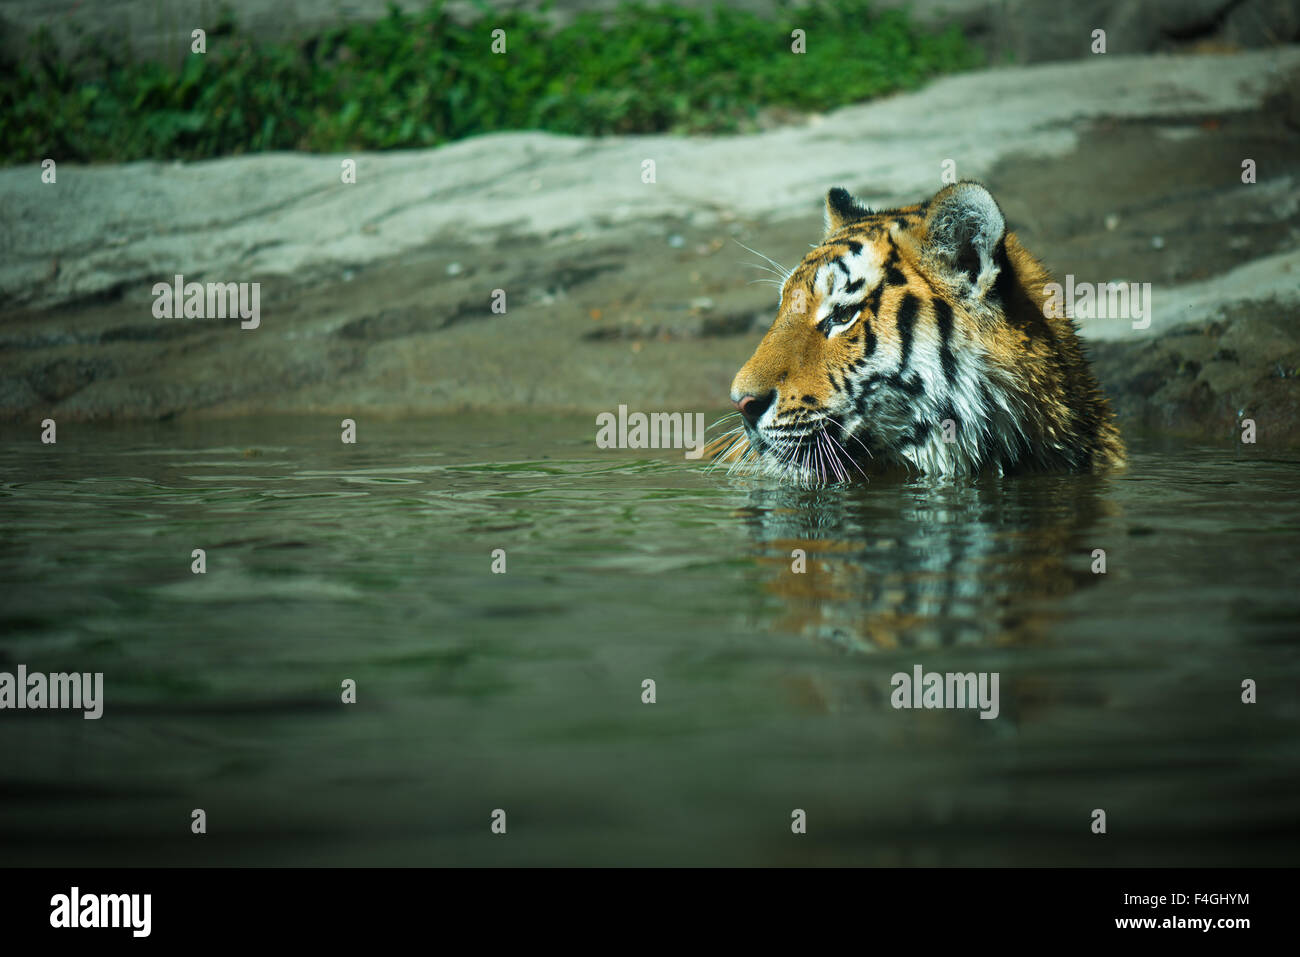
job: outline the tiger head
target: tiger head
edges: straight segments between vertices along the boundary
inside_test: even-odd
[[[987,469],[1085,469],[1115,463],[1123,454],[1110,411],[1088,367],[1070,319],[1044,315],[1046,272],[1007,229],[1001,207],[981,184],[965,181],[948,186],[925,203],[882,211],[867,209],[840,187],[826,196],[826,236],[784,279],[777,317],[756,350],[734,378],[730,395],[744,422],[722,460],[749,465],[799,484],[826,484],[884,468],[957,475]]]

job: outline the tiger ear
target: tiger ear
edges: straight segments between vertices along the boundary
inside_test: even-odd
[[[945,187],[929,203],[925,223],[924,255],[929,264],[949,283],[967,297],[982,298],[996,281],[999,270],[996,252],[1006,233],[1005,219],[995,199],[983,185],[967,180]]]
[[[827,235],[848,224],[871,214],[871,210],[861,204],[843,187],[834,187],[826,194],[825,223]]]

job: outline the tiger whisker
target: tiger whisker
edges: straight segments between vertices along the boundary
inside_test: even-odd
[[[778,277],[782,277],[784,274],[780,271],[765,264],[757,263],[742,263],[741,265],[746,268],[752,268],[761,269]]]
[[[844,477],[843,471],[834,453],[834,449],[830,446],[828,433],[824,430],[817,433],[818,437],[818,442],[823,448],[823,452],[826,463],[835,474],[838,481],[843,481]]]
[[[825,418],[829,421],[839,426],[843,434],[847,437],[858,443],[867,454],[870,459],[875,457],[868,446],[855,436],[850,435],[848,430],[842,421],[826,413]],[[847,449],[844,450],[848,454]]]
[[[775,260],[756,250],[749,247],[737,240],[733,236],[733,241],[748,251],[761,257],[779,270],[784,277],[788,278],[792,271]]]
[[[843,453],[846,460],[857,469],[864,478],[869,480],[869,476],[836,438],[828,432],[826,432],[828,439]]]
[[[739,417],[742,413],[738,412],[727,413],[706,428],[706,432],[727,420],[733,418]],[[722,434],[729,434],[732,430],[728,430],[728,432]]]

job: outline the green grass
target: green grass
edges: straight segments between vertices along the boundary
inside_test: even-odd
[[[605,19],[589,13],[559,30],[527,13],[489,14],[473,25],[458,25],[435,3],[418,15],[392,10],[379,22],[335,27],[303,43],[264,43],[239,31],[228,19],[208,32],[206,54],[189,54],[180,68],[133,60],[128,50],[101,39],[70,62],[58,58],[48,37],[38,34],[25,60],[0,66],[0,162],[192,159],[277,149],[331,152],[432,146],[494,130],[539,129],[563,133],[728,132],[749,129],[764,106],[814,112],[916,86],[932,75],[979,65],[977,55],[954,29],[938,35],[918,29],[903,11],[872,12],[865,0],[823,0],[770,20],[723,7],[707,13],[675,6],[626,5]],[[491,30],[506,30],[507,53],[491,53]],[[807,54],[791,53],[793,28],[806,30]]]

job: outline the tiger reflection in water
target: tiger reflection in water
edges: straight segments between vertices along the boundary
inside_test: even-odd
[[[775,632],[796,634],[861,655],[916,650],[897,670],[909,670],[915,661],[930,670],[972,670],[972,655],[947,653],[1043,644],[1062,615],[1058,601],[1081,589],[1093,588],[1103,577],[1093,571],[1099,524],[1117,509],[1105,496],[1109,478],[1096,476],[1038,476],[937,484],[876,479],[869,485],[816,490],[776,486],[749,489],[748,504],[739,511],[757,542],[757,562],[766,571],[764,590],[784,606],[775,618],[765,614]]]

